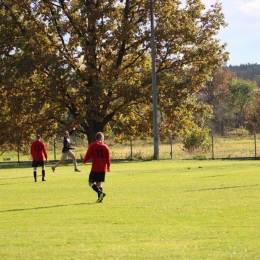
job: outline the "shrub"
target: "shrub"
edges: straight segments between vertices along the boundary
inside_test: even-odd
[[[248,137],[249,133],[250,132],[246,129],[244,128],[237,128],[235,129],[234,129],[227,131],[226,136],[232,138],[244,138]]]
[[[209,151],[210,150],[209,133],[209,129],[207,128],[199,128],[195,129],[188,135],[184,137],[183,144],[184,150],[189,153],[192,154],[196,152],[200,152],[204,153]]]

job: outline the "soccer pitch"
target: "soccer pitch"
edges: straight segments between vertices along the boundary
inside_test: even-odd
[[[88,176],[90,169],[90,164],[84,166],[78,165],[82,172],[74,173],[72,165],[61,165],[56,170],[53,174],[49,164],[46,168],[47,182],[42,182],[40,176],[42,170],[38,167],[38,183],[33,181],[33,170],[30,165],[10,166],[0,165],[0,259],[49,259],[77,260],[116,259],[199,259],[259,259],[260,253],[260,170],[258,161],[230,161],[212,160],[199,161],[187,160],[183,161],[163,160],[161,161],[125,162],[112,162],[111,171],[106,176],[106,181],[103,185],[104,191],[107,195],[102,203],[95,203],[97,195],[88,185]]]

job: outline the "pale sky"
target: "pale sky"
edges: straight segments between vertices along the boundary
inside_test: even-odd
[[[260,64],[260,0],[219,0],[218,2],[222,3],[223,11],[225,15],[225,20],[228,24],[228,26],[221,29],[217,38],[220,39],[221,43],[225,42],[228,44],[226,48],[227,51],[230,52],[229,60],[227,65],[237,65],[250,63],[255,65],[255,63]],[[201,0],[206,6],[208,10],[211,4],[213,4],[218,0]]]

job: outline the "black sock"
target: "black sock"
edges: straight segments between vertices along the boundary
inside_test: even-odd
[[[97,192],[99,194],[103,192],[98,188],[96,184],[92,184],[91,186],[93,190]]]
[[[33,173],[35,181],[37,181],[37,172],[35,170]]]
[[[46,178],[45,177],[45,170],[46,169],[42,170],[42,179]]]

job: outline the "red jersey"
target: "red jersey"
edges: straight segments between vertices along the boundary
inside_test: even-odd
[[[46,161],[47,159],[47,153],[45,144],[41,141],[37,140],[35,141],[31,144],[31,149],[30,149],[33,160],[34,161],[43,161],[45,156]]]
[[[82,163],[86,163],[91,157],[92,161],[92,166],[91,171],[96,172],[103,172],[107,170],[110,170],[110,154],[109,149],[107,145],[101,142],[97,141],[94,142],[89,145],[89,146],[84,159]]]

